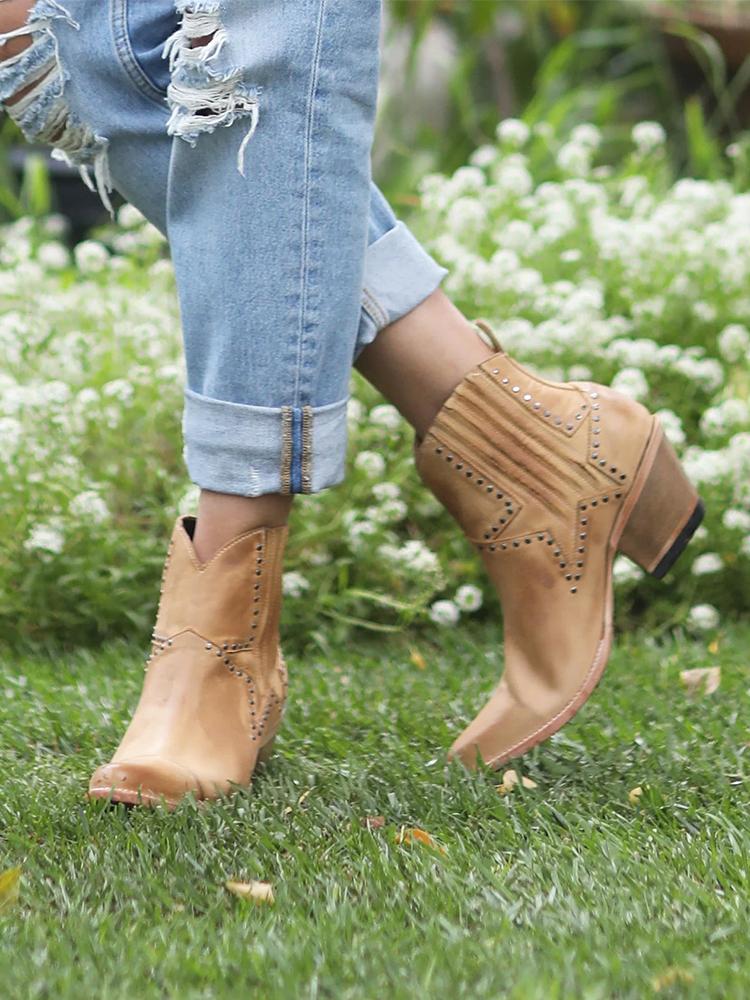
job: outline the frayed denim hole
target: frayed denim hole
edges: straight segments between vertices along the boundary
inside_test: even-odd
[[[245,155],[248,144],[255,132],[259,119],[258,89],[245,86],[240,69],[217,70],[216,64],[229,38],[220,16],[220,3],[195,1],[190,3],[178,2],[176,7],[182,18],[179,28],[165,43],[163,57],[169,60],[172,79],[166,95],[172,112],[167,127],[170,135],[177,136],[194,146],[201,135],[210,133],[219,127],[229,127],[239,120],[249,118],[249,127],[238,150],[237,169],[245,177]]]
[[[108,142],[76,118],[71,112],[64,97],[65,84],[69,78],[60,61],[57,39],[53,30],[53,21],[62,20],[78,31],[80,26],[57,0],[37,0],[24,25],[0,36],[0,89],[6,102],[19,92],[23,95],[16,101],[5,105],[7,111],[30,141],[53,146],[53,156],[77,167],[88,188],[98,192],[106,208],[113,214],[109,193],[112,189],[108,160]],[[20,53],[2,63],[2,49],[9,40],[25,35],[31,36],[31,44]],[[93,182],[88,170],[93,170]]]

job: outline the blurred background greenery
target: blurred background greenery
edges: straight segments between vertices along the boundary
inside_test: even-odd
[[[416,203],[416,181],[431,170],[451,171],[466,161],[471,150],[491,138],[498,120],[510,116],[522,117],[530,125],[544,120],[561,132],[584,120],[602,127],[607,144],[626,144],[631,123],[649,118],[661,122],[670,137],[670,151],[677,172],[716,179],[727,167],[721,151],[750,125],[750,0],[418,0],[387,0],[384,32],[381,112],[374,159],[377,179],[402,212]],[[72,216],[76,236],[101,219],[101,206],[63,165],[49,160],[45,152],[25,148],[11,122],[5,120],[0,128],[0,216],[43,215],[54,209]]]

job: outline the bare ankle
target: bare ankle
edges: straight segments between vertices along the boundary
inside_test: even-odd
[[[221,547],[244,532],[262,527],[277,527],[287,523],[293,497],[279,494],[269,494],[256,497],[246,497],[203,490],[201,492],[193,544],[194,549],[201,563],[207,563]]]

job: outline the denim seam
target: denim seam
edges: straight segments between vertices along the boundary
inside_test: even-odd
[[[145,97],[164,110],[166,106],[166,92],[161,90],[148,76],[135,55],[130,39],[128,24],[128,0],[111,0],[111,24],[114,46],[119,58],[120,64],[135,88]]]
[[[373,321],[378,329],[381,329],[387,325],[389,320],[388,314],[375,297],[367,288],[364,288],[362,294],[362,307],[367,313]]]
[[[291,494],[291,472],[293,441],[292,423],[293,415],[292,407],[286,406],[281,408],[282,430],[281,469],[280,468],[281,494]]]
[[[300,284],[300,302],[294,397],[296,404],[301,398],[301,375],[305,343],[306,316],[308,299],[307,281],[308,277],[310,211],[310,182],[312,151],[312,136],[315,118],[315,103],[317,95],[322,47],[323,23],[326,10],[326,0],[320,0],[319,12],[316,27],[315,49],[311,71],[310,85],[308,97],[308,111],[306,123],[304,157],[304,192],[302,230],[302,246]]]
[[[311,467],[312,463],[313,421],[313,408],[309,405],[302,408],[302,445],[301,468],[301,493],[311,493],[312,471]]]

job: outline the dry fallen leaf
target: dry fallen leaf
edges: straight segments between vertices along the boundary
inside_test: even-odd
[[[306,799],[310,794],[313,790],[313,787],[310,787],[302,794],[298,800],[297,805],[299,806],[303,804]]]
[[[643,793],[643,789],[641,786],[637,786],[629,790],[628,797],[630,804],[637,805]]]
[[[273,888],[270,883],[258,881],[243,882],[233,881],[229,880],[225,884],[226,889],[240,898],[258,903],[263,903],[272,904],[275,900]]]
[[[410,662],[420,670],[425,670],[427,665],[426,661],[422,653],[415,649],[410,650]]]
[[[18,901],[20,890],[20,882],[22,871],[20,867],[15,867],[5,871],[0,874],[0,914],[11,908]]]
[[[675,967],[670,967],[658,976],[653,977],[651,984],[654,991],[658,993],[679,983],[684,984],[689,984],[693,982],[694,978],[693,974],[686,970]]]
[[[502,782],[496,789],[500,795],[504,795],[512,791],[520,781],[523,787],[529,789],[537,788],[537,783],[526,776],[519,777],[517,773],[514,769],[510,769],[504,772]]]
[[[428,832],[419,828],[408,828],[402,827],[395,837],[396,843],[410,845],[416,842],[437,850],[445,856],[446,850],[436,843]]]
[[[361,820],[362,825],[369,830],[373,830],[380,829],[385,826],[386,821],[384,816],[380,815],[375,816],[368,816]]]
[[[721,668],[718,666],[706,668],[695,668],[681,671],[680,678],[689,695],[702,693],[708,695],[713,693],[719,688],[721,677]]]

